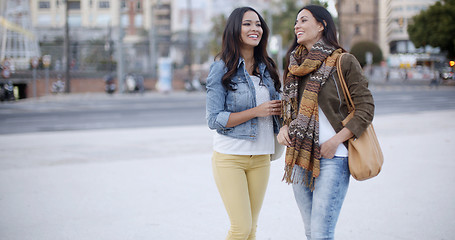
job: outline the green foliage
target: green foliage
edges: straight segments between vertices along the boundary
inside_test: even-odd
[[[328,2],[326,1],[315,0],[311,0],[310,3],[311,4],[318,5],[322,6],[326,8],[328,7]]]
[[[279,1],[277,6],[273,6],[272,8],[281,10],[277,13],[274,13],[272,17],[272,26],[271,26],[273,34],[279,34],[282,38],[282,42],[284,46],[290,46],[294,38],[294,28],[296,17],[298,12],[304,5],[297,4],[295,0],[286,0],[282,1]],[[310,4],[320,5],[326,8],[328,7],[327,1],[315,0],[311,0]],[[265,16],[268,14],[264,14]]]
[[[222,39],[223,32],[226,24],[227,18],[222,14],[219,15],[212,18],[212,20],[213,24],[211,34],[211,39],[209,45],[210,50],[210,54],[215,55],[216,55],[221,51]]]
[[[294,31],[293,27],[295,23],[297,12],[304,6],[297,6],[296,1],[292,0],[284,0],[286,1],[281,1],[279,6],[273,7],[275,9],[280,9],[281,11],[272,15],[272,26],[271,26],[273,34],[277,34],[281,35],[283,46],[289,46],[294,38]]]
[[[364,41],[366,42],[359,42],[355,44],[354,45],[351,49],[351,54],[353,54],[357,59],[361,65],[362,67],[366,65],[366,52],[371,52],[373,55],[373,64],[375,64],[379,63],[383,60],[383,56],[382,52],[380,48],[376,43],[372,42]]]
[[[430,45],[434,47],[438,47],[443,51],[447,51],[448,58],[455,58],[455,0],[443,0],[437,2],[426,10],[417,15],[412,18],[412,23],[408,25],[407,29],[410,39],[416,47],[423,47],[427,45]]]
[[[113,60],[105,59],[103,59],[96,63],[96,70],[99,71],[113,71],[115,70],[117,66],[117,62]]]

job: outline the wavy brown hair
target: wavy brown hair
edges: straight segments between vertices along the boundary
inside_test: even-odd
[[[262,37],[258,45],[254,49],[254,63],[253,68],[254,70],[253,75],[261,77],[257,70],[259,63],[264,63],[274,82],[274,86],[277,91],[280,91],[281,85],[275,63],[272,58],[269,57],[267,51],[267,46],[269,33],[269,29],[265,21],[257,11],[250,7],[241,7],[243,8],[238,8],[233,11],[227,20],[226,26],[223,33],[222,42],[222,48],[220,53],[214,58],[223,60],[228,70],[222,78],[222,85],[228,90],[235,91],[234,85],[232,82],[232,78],[236,72],[240,57],[241,35],[242,20],[245,13],[249,11],[255,12],[258,16],[261,23],[261,27],[263,31]]]

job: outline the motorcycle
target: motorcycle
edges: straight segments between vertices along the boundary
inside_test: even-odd
[[[111,94],[113,94],[115,92],[116,88],[115,82],[114,81],[114,77],[112,75],[109,75],[105,76],[105,89],[106,93]]]
[[[185,79],[184,87],[186,91],[190,92],[195,91],[205,91],[206,89],[205,82],[202,82],[201,78],[199,74],[196,74],[191,81],[189,78]]]
[[[126,91],[130,93],[138,92],[142,94],[145,90],[144,82],[144,78],[140,75],[136,74],[131,74],[131,73],[127,75],[126,75],[125,79]]]
[[[0,101],[11,101],[15,100],[14,91],[14,87],[11,81],[9,81],[5,83],[0,83]]]
[[[65,88],[65,83],[61,80],[60,79],[52,83],[52,85],[51,92],[55,94],[59,93],[63,93]]]

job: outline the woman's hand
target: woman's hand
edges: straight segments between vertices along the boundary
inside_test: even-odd
[[[281,113],[281,100],[274,100],[266,102],[256,107],[252,108],[251,108],[241,112],[231,113],[227,122],[226,127],[233,127],[243,123],[250,120],[251,119],[257,117],[264,117],[272,115],[280,115]]]
[[[337,150],[338,146],[344,142],[354,136],[353,135],[353,134],[348,128],[344,127],[343,129],[331,138],[325,142],[320,145],[320,150],[321,156],[322,158],[331,159],[333,158]]]
[[[285,126],[282,126],[277,136],[277,139],[280,144],[285,146],[290,147],[291,145],[291,140],[289,136],[289,127],[287,125],[283,125]]]
[[[272,101],[265,102],[255,108],[256,114],[254,114],[258,117],[264,117],[272,115],[280,115],[281,113],[281,100],[270,100]]]
[[[335,140],[333,139],[335,138],[332,138],[327,141],[321,144],[320,149],[321,156],[322,158],[331,159],[333,158],[340,143]]]

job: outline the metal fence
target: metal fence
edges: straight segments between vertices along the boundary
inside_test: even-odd
[[[112,42],[98,41],[72,42],[70,44],[70,71],[75,72],[115,72],[117,64],[116,56],[117,52]],[[124,44],[123,49],[124,73],[136,73],[145,75],[152,74],[154,69],[151,69],[150,47],[148,43],[139,43],[135,44]],[[43,55],[50,55],[52,59],[50,69],[54,71],[64,71],[65,67],[64,56],[64,47],[63,42],[42,43],[40,47]],[[39,68],[43,68],[42,61],[40,61]]]

